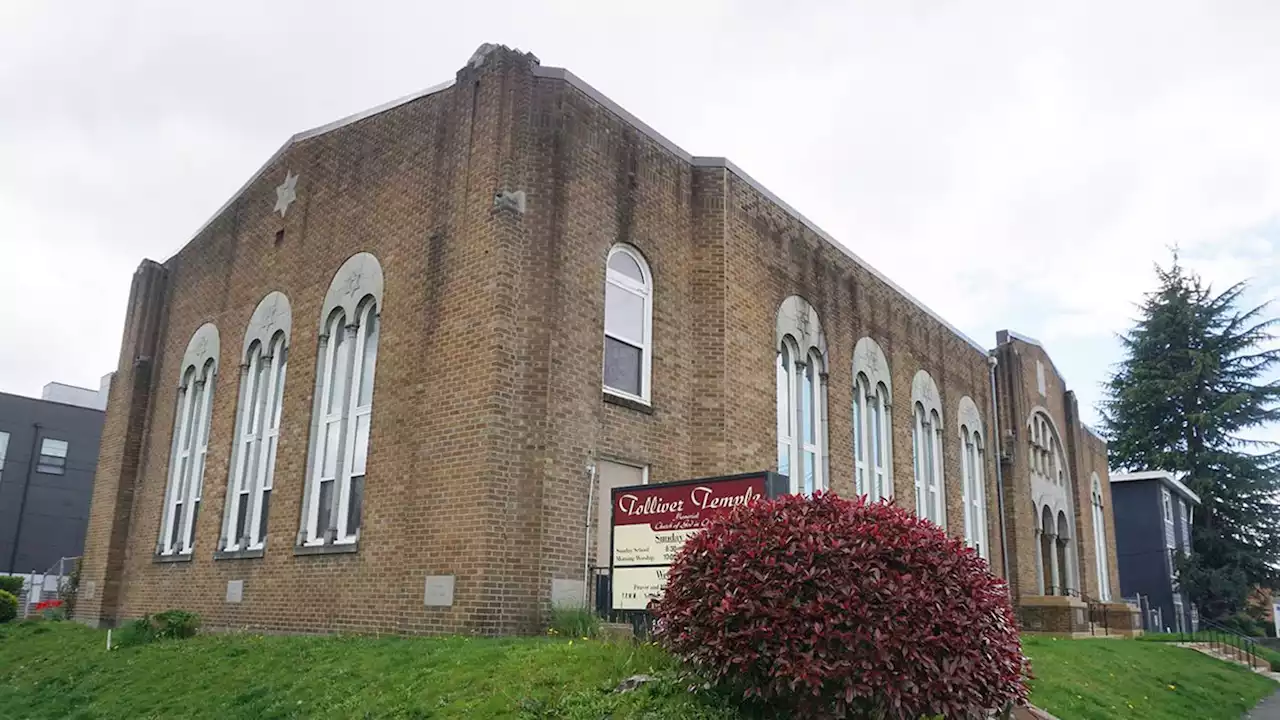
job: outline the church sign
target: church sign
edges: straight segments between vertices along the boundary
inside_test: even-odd
[[[645,610],[650,600],[659,596],[666,584],[667,570],[687,539],[699,531],[712,520],[728,513],[737,507],[788,492],[789,484],[786,478],[770,471],[661,484],[614,488],[612,492],[612,540],[611,573],[612,610],[628,611]]]

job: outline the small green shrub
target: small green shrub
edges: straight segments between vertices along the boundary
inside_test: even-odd
[[[21,594],[25,582],[23,577],[19,576],[0,575],[0,591],[4,591],[10,593],[16,597]]]
[[[158,640],[190,638],[196,634],[201,622],[198,614],[180,610],[169,610],[153,615],[145,615],[126,624],[118,634],[116,645],[121,648],[147,644]]]
[[[583,608],[553,608],[551,623],[547,634],[570,637],[584,637],[591,638],[596,637],[600,634],[601,620],[593,611]]]
[[[18,600],[15,594],[5,590],[0,590],[0,623],[6,623],[17,617],[18,604]]]

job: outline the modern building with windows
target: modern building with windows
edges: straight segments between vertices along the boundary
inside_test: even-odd
[[[485,46],[446,84],[292,137],[175,256],[163,263],[144,261],[135,274],[117,378],[111,394],[78,614],[87,621],[110,623],[174,605],[201,612],[211,625],[291,631],[532,632],[553,603],[583,603],[608,563],[608,500],[611,488],[773,469],[788,476],[793,492],[859,493],[912,508],[985,556],[1042,631],[1072,632],[1082,597],[1102,599],[1115,564],[1110,535],[1090,522],[1089,477],[1101,477],[1103,524],[1110,523],[1105,446],[1080,424],[1071,396],[1038,343],[1003,333],[995,352],[967,337],[724,158],[690,155],[569,72],[505,47]]]
[[[1177,572],[1178,557],[1191,553],[1191,531],[1195,509],[1201,502],[1199,497],[1168,471],[1145,471],[1113,475],[1111,479],[1117,526],[1116,546],[1121,592],[1125,598],[1135,599],[1140,595],[1146,611],[1144,619],[1147,630],[1177,632],[1198,630],[1198,615],[1185,591],[1179,587]]]
[[[0,393],[0,574],[43,574],[62,559],[79,557],[83,549],[104,416],[97,391],[52,382],[44,388],[43,399]],[[109,375],[103,381],[104,388],[110,384]]]

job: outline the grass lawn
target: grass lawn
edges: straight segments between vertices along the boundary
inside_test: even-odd
[[[609,693],[621,679],[640,673],[667,673],[669,678],[676,665],[655,647],[532,638],[494,639],[440,638],[353,638],[239,635],[209,635],[105,652],[105,634],[70,622],[0,624],[0,716],[7,718],[469,718],[567,719],[648,718],[667,720],[718,720],[732,716],[711,706],[711,700],[689,695],[673,679],[626,694]]]
[[[544,638],[477,639],[261,636],[251,634],[209,635],[105,652],[105,633],[72,623],[28,622],[0,626],[0,716],[7,718],[487,718],[590,720],[733,720],[739,716],[711,694],[690,695],[675,678],[676,664],[656,647]],[[1155,642],[1025,639],[1025,649],[1034,664],[1032,701],[1066,720],[1109,718],[1234,720],[1278,686],[1265,678],[1189,650]],[[656,674],[662,679],[630,694],[611,693],[619,680],[638,673]]]
[[[1140,718],[1151,720],[1237,720],[1260,700],[1280,688],[1277,684],[1265,677],[1189,649],[1175,647],[1165,643],[1124,640],[1058,640],[1041,637],[1023,637],[1024,653],[1030,658],[1035,678],[1032,682],[1032,702],[1065,720]]]

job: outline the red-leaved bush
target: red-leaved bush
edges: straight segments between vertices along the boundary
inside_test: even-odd
[[[933,525],[895,505],[818,493],[812,499],[794,495],[741,507],[715,521],[686,543],[671,567],[664,595],[651,604],[659,642],[717,685],[793,717],[818,718],[863,717],[916,718],[929,714],[962,719],[1026,700],[1025,663],[1006,587],[974,552]]]

